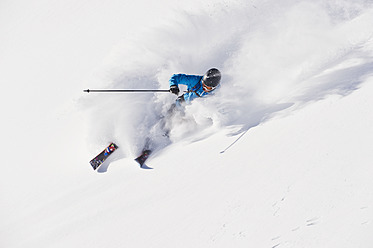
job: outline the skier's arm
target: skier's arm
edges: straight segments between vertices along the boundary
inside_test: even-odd
[[[200,81],[201,77],[201,76],[192,75],[180,74],[175,74],[170,78],[169,82],[170,86],[170,92],[171,92],[177,95],[179,87],[178,89],[179,84],[186,85],[188,89],[193,87]]]
[[[170,92],[177,95],[180,91],[178,85],[181,84],[182,84],[183,78],[185,78],[186,75],[184,74],[175,74],[170,78],[169,82],[170,88]]]
[[[174,85],[178,86],[180,84],[185,85],[188,87],[192,87],[203,77],[201,76],[193,75],[179,74],[175,74],[170,78],[169,83],[170,86]]]

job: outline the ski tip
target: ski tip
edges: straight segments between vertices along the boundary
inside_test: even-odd
[[[141,156],[139,157],[134,159],[134,161],[136,161],[140,166],[141,168],[143,164],[141,160]]]
[[[144,165],[146,160],[147,160],[152,151],[150,150],[144,150],[140,156],[134,159],[140,166],[140,168],[143,168]]]
[[[144,162],[140,159],[142,158],[138,159],[140,158],[135,158],[137,159],[134,159],[139,165],[141,169],[154,169],[150,167],[149,167],[145,164],[145,160]]]
[[[115,149],[118,149],[118,146],[113,142],[111,142],[109,146],[110,148],[110,146],[114,146]]]

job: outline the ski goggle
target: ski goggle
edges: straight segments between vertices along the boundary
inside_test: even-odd
[[[210,87],[208,86],[202,81],[203,90],[207,92],[211,91],[215,88],[214,87]]]

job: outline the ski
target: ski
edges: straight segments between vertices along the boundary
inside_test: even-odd
[[[140,167],[144,167],[142,166],[146,163],[145,162],[148,158],[152,151],[150,150],[144,150],[140,156],[135,159],[136,162],[139,163]]]
[[[107,147],[103,150],[103,151],[90,161],[90,163],[94,170],[95,170],[102,165],[107,158],[119,147],[116,144],[112,143]]]

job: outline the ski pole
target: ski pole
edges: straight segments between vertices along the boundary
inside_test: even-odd
[[[111,93],[128,92],[170,92],[169,90],[163,89],[102,89],[88,89],[83,91],[88,93],[92,92],[105,93]]]

